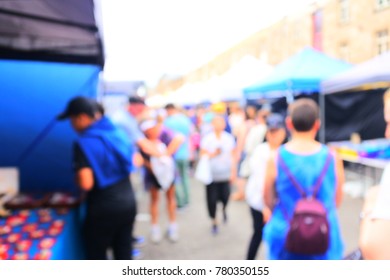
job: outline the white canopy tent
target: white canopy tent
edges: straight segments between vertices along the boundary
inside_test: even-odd
[[[242,89],[253,84],[258,82],[272,73],[273,67],[258,59],[253,56],[248,55],[244,57],[236,64],[226,73],[220,78],[220,87],[215,97],[218,101],[222,101],[239,100],[243,99],[243,94]]]

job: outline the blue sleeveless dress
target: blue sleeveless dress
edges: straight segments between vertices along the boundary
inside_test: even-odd
[[[330,227],[330,241],[328,251],[322,255],[298,255],[287,252],[284,247],[288,228],[288,222],[286,218],[286,213],[291,219],[296,202],[302,198],[278,163],[277,166],[277,175],[275,187],[279,202],[274,208],[271,218],[264,228],[264,240],[268,248],[268,258],[273,260],[280,259],[285,260],[289,259],[302,260],[312,259],[317,260],[333,260],[342,259],[344,249],[337,214],[335,202],[336,188],[335,162],[333,157],[330,165],[318,194],[317,197],[324,205],[328,213],[328,219]],[[316,153],[308,155],[300,155],[289,152],[283,145],[279,150],[280,155],[300,185],[304,188],[307,193],[310,193],[310,189],[316,182],[324,166],[329,150],[324,144],[320,151]]]

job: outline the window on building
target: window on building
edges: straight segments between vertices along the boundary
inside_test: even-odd
[[[348,22],[350,18],[350,13],[349,0],[340,0],[340,21],[343,22]]]
[[[340,59],[341,59],[348,62],[350,61],[350,49],[347,43],[344,43],[340,45],[339,51]]]
[[[382,9],[390,6],[390,0],[376,0],[376,5],[377,9]]]
[[[389,39],[388,32],[387,30],[384,30],[377,32],[377,52],[379,55],[389,51]]]

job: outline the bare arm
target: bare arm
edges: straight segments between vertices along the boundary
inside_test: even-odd
[[[271,210],[273,209],[275,200],[276,199],[275,186],[276,178],[277,174],[276,165],[276,161],[274,156],[271,156],[267,164],[264,187],[264,201],[266,206]]]
[[[169,144],[167,148],[167,151],[168,155],[172,156],[179,148],[184,142],[185,141],[185,137],[182,135],[178,134],[176,135],[175,135],[171,142]]]
[[[153,156],[157,157],[161,156],[161,152],[158,150],[157,146],[152,143],[151,141],[146,138],[141,138],[143,139],[138,140],[136,144],[143,152],[151,156]]]
[[[81,189],[85,191],[89,191],[93,188],[94,182],[93,172],[91,168],[87,167],[86,167],[79,169],[76,173],[76,183]]]
[[[243,152],[245,144],[245,140],[248,132],[248,129],[246,125],[244,123],[240,128],[238,132],[237,138],[237,142],[235,154],[235,162],[237,162],[240,160],[242,152]]]
[[[364,259],[369,260],[386,260],[390,259],[390,244],[388,241],[388,237],[390,233],[390,221],[383,219],[372,219],[370,215],[372,211],[375,206],[378,195],[379,189],[378,187],[372,187],[366,195],[365,201],[362,213],[364,213],[361,222],[360,227],[359,246],[362,252]]]
[[[345,182],[345,177],[343,164],[342,160],[338,155],[337,153],[334,153],[335,162],[336,176],[337,179],[336,184],[336,195],[335,197],[336,207],[340,207],[343,197],[343,186]]]
[[[237,177],[237,165],[235,161],[236,157],[236,149],[233,149],[231,156],[232,156],[232,163],[231,172],[230,181],[232,184],[236,181]]]

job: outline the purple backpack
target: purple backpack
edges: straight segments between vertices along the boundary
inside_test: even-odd
[[[301,199],[298,200],[295,206],[292,218],[290,220],[285,210],[286,219],[290,222],[285,244],[285,247],[288,252],[296,254],[309,255],[321,255],[327,252],[329,245],[329,238],[330,230],[327,216],[327,212],[323,204],[316,197],[321,187],[324,178],[331,162],[332,157],[330,153],[329,153],[320,175],[312,189],[312,195],[307,194],[303,187],[296,180],[282,158],[279,153],[278,161],[281,167],[286,173],[293,185],[301,195]]]

